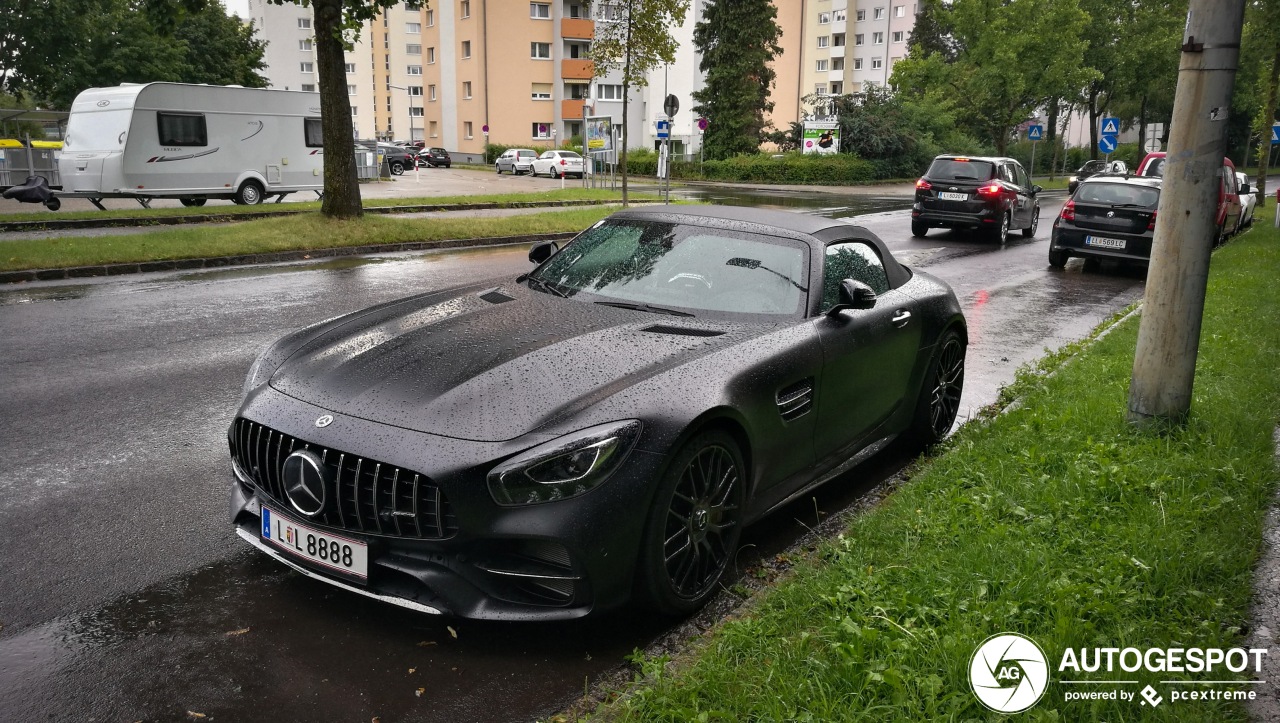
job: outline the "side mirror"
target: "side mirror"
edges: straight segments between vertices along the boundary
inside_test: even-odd
[[[540,264],[547,260],[559,250],[558,245],[553,241],[547,241],[535,245],[530,249],[528,257],[531,263]]]
[[[849,309],[869,309],[874,307],[877,299],[876,293],[865,283],[851,279],[845,279],[840,283],[838,303],[827,312],[827,316],[836,316],[842,311]]]
[[[1033,185],[1031,191],[1031,195],[1036,195],[1042,191],[1043,191],[1043,187],[1039,185]]]

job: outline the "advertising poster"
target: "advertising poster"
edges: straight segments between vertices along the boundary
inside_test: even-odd
[[[820,121],[805,121],[803,131],[802,152],[806,154],[814,153],[821,154],[836,154],[839,150],[839,124],[833,121],[828,122]]]
[[[612,138],[612,125],[610,117],[587,117],[586,122],[586,149],[588,153],[609,152],[613,151]]]

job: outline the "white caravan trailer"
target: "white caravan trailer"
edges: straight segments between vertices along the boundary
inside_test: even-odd
[[[310,190],[319,194],[323,187],[323,158],[319,93],[161,82],[89,89],[80,93],[73,103],[59,165],[62,189],[57,195],[88,198],[101,209],[101,198],[130,197],[147,207],[153,198],[178,198],[186,206],[202,206],[208,198],[230,199],[239,204],[259,204],[265,197],[277,196],[277,202],[290,193]],[[56,196],[47,205],[56,211]]]

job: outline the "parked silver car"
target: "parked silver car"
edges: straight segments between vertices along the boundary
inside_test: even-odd
[[[1236,172],[1237,185],[1239,189],[1239,197],[1242,209],[1237,224],[1236,233],[1251,226],[1253,222],[1254,214],[1258,199],[1255,188],[1247,175],[1242,172]]]
[[[558,177],[573,176],[581,178],[584,173],[582,156],[573,151],[559,150],[547,150],[532,163],[532,174],[536,176],[545,175],[551,177]]]
[[[533,162],[537,157],[537,153],[530,149],[509,149],[498,157],[495,164],[497,173],[510,172],[514,174],[527,173],[531,172]]]

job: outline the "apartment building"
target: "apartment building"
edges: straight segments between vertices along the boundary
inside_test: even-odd
[[[905,57],[908,49],[907,40],[914,25],[919,3],[902,0],[804,0],[802,23],[802,51],[800,95],[836,95],[859,92],[869,85],[887,85],[895,63]]]

